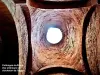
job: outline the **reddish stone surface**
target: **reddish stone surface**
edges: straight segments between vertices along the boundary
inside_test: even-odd
[[[33,66],[33,70],[34,72],[40,69],[41,68],[53,66],[63,66],[68,68],[72,68],[79,71],[84,72],[84,66],[82,58],[82,48],[81,50],[82,42],[82,23],[86,14],[87,13],[89,8],[77,8],[73,9],[35,9],[37,10],[33,13],[32,11],[31,18],[32,29],[31,36],[32,52],[33,58],[33,62],[32,60]],[[46,32],[45,28],[49,26],[53,26],[53,24],[55,24],[59,26],[59,29],[60,27],[62,31],[64,36],[62,41],[60,43],[53,45],[48,43],[45,37]]]

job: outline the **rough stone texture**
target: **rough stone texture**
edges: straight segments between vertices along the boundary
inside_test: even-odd
[[[32,13],[32,9],[30,9],[31,19],[32,28],[31,35],[31,41],[33,53],[32,51],[33,58],[33,62],[32,60],[33,66],[33,72],[35,72],[41,68],[45,67],[56,66],[62,66],[75,69],[81,72],[85,72],[84,67],[84,65],[82,59],[82,48],[81,50],[82,42],[82,27],[84,18],[90,7],[87,7],[85,8],[66,9],[41,9],[37,8],[36,11],[34,8]],[[46,39],[45,37],[46,31],[46,26],[47,28],[50,24],[52,26],[53,24],[57,24],[62,31],[64,36],[62,41],[58,44],[54,45],[49,44]]]
[[[85,16],[89,8],[90,7],[85,8],[75,9],[39,9],[39,8],[37,9],[33,7],[29,6],[31,18],[32,28],[32,34],[31,39],[32,43],[33,55],[33,71],[37,71],[39,69],[43,67],[44,68],[51,67],[53,64],[53,66],[57,66],[62,65],[71,68],[73,68],[80,71],[84,72],[83,62],[81,56],[81,47],[80,47],[82,44],[80,40],[79,42],[79,38],[81,41],[82,34],[81,32],[82,28],[82,24]],[[94,12],[92,17],[90,21],[90,24],[88,28],[87,36],[86,41],[87,53],[87,57],[89,61],[89,65],[93,74],[94,75],[98,75],[100,73],[99,69],[100,67],[99,62],[100,64],[100,59],[99,53],[100,55],[99,48],[99,31],[99,17],[96,17],[100,14],[95,12],[98,12],[99,7],[97,7],[98,9]],[[58,44],[53,46],[53,45],[48,44],[45,37],[46,31],[45,29],[46,25],[50,24],[52,25],[54,23],[59,24],[64,34],[63,40],[62,42]],[[92,5],[93,2],[92,1],[87,5]],[[92,40],[92,42],[87,42],[90,40]],[[94,0],[94,4],[96,3],[95,0]],[[81,60],[81,63],[77,63],[80,62]],[[97,41],[98,39],[98,43]],[[94,21],[95,20],[97,21]]]
[[[87,29],[86,40],[86,44],[87,50],[86,48],[87,54],[88,62],[91,70],[93,74],[94,75],[99,75],[100,73],[100,9],[99,11],[100,7],[100,6],[97,6],[97,7],[91,18],[89,25]]]
[[[11,63],[11,65],[14,64],[18,64],[18,39],[16,30],[15,23],[11,14],[4,3],[0,1],[0,35],[2,42],[0,44],[1,48],[0,46],[0,65],[2,66],[4,64],[10,65]],[[4,72],[2,72],[2,68],[0,74],[0,75],[4,75]],[[14,75],[18,74],[15,72],[14,72]]]
[[[20,5],[16,5],[16,14],[15,15],[16,15],[16,28],[17,28],[18,35],[19,37],[18,37],[18,40],[19,40],[19,70],[24,70],[21,72],[19,71],[19,75],[25,75],[25,71],[26,71],[26,63],[27,63],[27,53],[28,53],[28,33],[27,33],[27,25],[26,24],[25,18],[23,14],[22,9],[21,8]],[[21,12],[19,13],[19,12]],[[18,10],[17,10],[18,9]],[[21,66],[22,65],[22,66]],[[21,73],[21,74],[20,73]]]
[[[99,75],[100,73],[100,4],[99,7],[98,5],[96,9],[97,17],[97,24],[99,27],[99,29],[97,37],[97,57],[98,63],[97,61],[98,65],[97,64],[99,71]]]
[[[4,2],[5,6],[6,5],[10,12],[15,22],[17,32],[18,36],[19,51],[19,70],[23,70],[21,71],[19,71],[19,75],[25,75],[26,67],[27,59],[28,45],[28,38],[27,27],[24,14],[23,14],[20,4],[15,4],[13,0],[0,0],[0,1]]]
[[[83,22],[86,15],[90,8],[90,7],[77,8],[69,9],[43,9],[31,7],[28,2],[31,0],[27,0],[27,6],[29,7],[31,19],[32,28],[31,35],[32,54],[32,73],[36,72],[41,69],[53,66],[60,66],[74,69],[79,71],[85,73],[84,64],[82,58],[82,34]],[[19,72],[19,75],[25,75],[26,65],[27,61],[28,45],[28,40],[27,25],[25,19],[25,17],[21,8],[21,5],[19,4],[15,4],[13,0],[0,0],[1,1],[6,5],[14,19],[18,36],[19,48],[19,69],[22,70],[23,70],[23,72]],[[90,68],[93,74],[94,75],[98,75],[100,72],[100,64],[99,66],[100,60],[100,38],[99,40],[100,36],[100,13],[97,12],[100,12],[100,6],[97,6],[96,10],[93,14],[89,24],[88,29],[86,41],[87,52],[87,56]],[[45,37],[46,33],[48,27],[53,25],[54,24],[62,30],[64,36],[62,41],[60,43],[53,45],[49,43],[48,43]],[[88,4],[92,5],[91,2],[96,5],[95,0],[94,1],[93,3],[92,1]],[[22,65],[24,66],[21,66]]]

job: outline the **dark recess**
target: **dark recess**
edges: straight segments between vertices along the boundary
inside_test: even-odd
[[[44,75],[55,74],[60,73],[73,75],[83,75],[83,73],[76,70],[70,68],[58,67],[49,67],[51,68],[44,69],[40,71],[35,73],[34,75]]]
[[[14,0],[15,3],[26,3],[26,0]]]
[[[83,7],[87,2],[89,0],[80,0],[66,1],[59,1],[61,2],[56,1],[52,1],[38,0],[33,0],[33,2],[37,5],[38,5],[39,8],[43,8],[47,9],[45,8],[50,9],[54,9],[54,8],[58,9],[61,8],[59,9],[72,8]]]
[[[12,65],[16,64],[15,65],[19,63],[19,62],[18,58],[19,60],[18,53],[18,39],[15,25],[14,21],[9,11],[6,11],[9,9],[5,9],[6,6],[4,5],[2,6],[0,6],[0,38],[1,36],[0,50],[1,54],[0,52],[0,71],[1,71],[3,70],[2,69],[2,64]],[[2,72],[3,73],[1,74],[1,72],[0,73],[0,75],[14,75],[18,75],[18,73],[16,72]],[[4,8],[4,9],[2,8],[3,6]]]
[[[98,0],[99,5],[100,4],[100,0]]]

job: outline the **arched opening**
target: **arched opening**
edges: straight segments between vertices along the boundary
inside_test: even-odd
[[[18,40],[17,33],[14,20],[13,19],[13,18],[10,13],[6,6],[0,1],[0,60],[1,70],[3,71],[2,67],[4,66],[2,65],[16,65],[20,62],[18,60],[19,58],[18,53],[19,55],[18,50]],[[7,71],[9,72],[7,72],[6,71],[1,73],[6,73],[4,72],[8,73],[6,74],[13,73],[13,75],[17,75],[18,74],[16,70],[16,72],[11,71],[13,72]]]

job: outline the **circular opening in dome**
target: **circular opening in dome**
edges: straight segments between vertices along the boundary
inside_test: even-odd
[[[46,36],[47,41],[52,44],[56,44],[60,42],[61,41],[63,36],[62,32],[59,28],[55,28],[52,27],[48,28]]]

